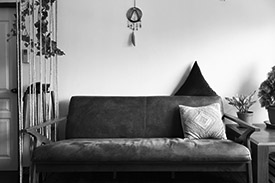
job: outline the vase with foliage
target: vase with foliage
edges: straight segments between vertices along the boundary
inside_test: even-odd
[[[267,79],[262,82],[259,89],[258,95],[260,104],[261,104],[261,107],[265,107],[267,109],[268,113],[269,120],[271,124],[275,124],[275,67],[274,65],[269,73],[268,71],[267,78]]]
[[[225,98],[228,102],[228,104],[233,106],[238,110],[237,114],[238,118],[248,123],[252,123],[253,117],[253,111],[251,111],[249,110],[252,105],[256,103],[256,100],[253,100],[253,97],[256,92],[256,90],[251,93],[252,94],[246,95],[237,95],[230,98],[229,97],[225,97]]]

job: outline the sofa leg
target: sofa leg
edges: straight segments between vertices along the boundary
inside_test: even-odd
[[[38,175],[40,175],[36,170],[36,166],[32,164],[30,168],[29,178],[29,182],[32,183],[38,183],[43,181],[40,181],[41,176]]]
[[[250,161],[247,165],[247,182],[249,183],[253,183],[253,174],[252,171],[253,173],[252,168],[252,164]]]
[[[116,179],[117,177],[117,172],[113,172],[113,179]]]
[[[29,178],[29,183],[32,183],[33,170],[31,169],[33,169],[33,165],[31,163],[29,170],[29,175],[28,180]]]
[[[29,176],[29,182],[32,183],[37,183],[37,177],[36,174],[37,176],[36,170],[36,166],[33,164],[31,164]]]
[[[175,179],[175,172],[171,172],[171,179]]]

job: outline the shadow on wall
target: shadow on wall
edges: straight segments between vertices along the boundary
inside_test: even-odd
[[[193,61],[186,70],[183,75],[179,83],[174,90],[171,95],[173,95],[171,96],[175,95],[175,93],[179,90],[186,80],[191,70],[194,63]]]
[[[256,78],[255,80],[256,71],[255,67],[251,66],[250,68],[246,67],[248,68],[244,71],[245,73],[239,77],[243,78],[242,79],[243,83],[240,84],[240,87],[238,91],[239,94],[243,94],[247,95],[254,91],[254,90],[258,90],[259,86],[255,85],[256,84],[255,82]]]
[[[240,94],[246,95],[248,95],[251,94],[255,89],[256,91],[256,92],[253,98],[254,100],[258,100],[257,93],[258,95],[258,90],[259,86],[257,85],[258,83],[256,82],[257,70],[252,64],[251,66],[247,67],[239,77],[240,78],[241,78],[242,83],[239,83],[237,86],[232,86],[232,92],[233,90],[235,93],[231,95],[235,95]],[[227,113],[234,115],[236,115],[237,109],[229,105],[227,101],[224,100],[224,97],[223,99],[224,107],[224,111]],[[254,117],[258,114],[261,107],[259,102],[256,102],[251,108],[252,111],[254,111]],[[258,120],[254,120],[253,118],[253,122]],[[235,90],[233,87],[237,88]]]
[[[251,66],[252,67],[248,67],[246,71],[246,75],[242,75],[242,81],[243,81],[240,86],[238,93],[241,94],[247,95],[251,94],[255,89],[256,91],[256,92],[253,98],[255,100],[257,100],[257,102],[253,105],[252,105],[250,109],[255,112],[254,113],[254,118],[256,118],[255,116],[257,116],[260,111],[261,107],[259,101],[258,103],[258,91],[259,87],[257,82],[254,81],[256,81],[256,77],[255,76],[257,72],[255,67]],[[257,119],[253,119],[253,122],[258,121]]]

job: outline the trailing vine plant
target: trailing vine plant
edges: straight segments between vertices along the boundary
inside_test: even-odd
[[[26,48],[30,48],[30,52],[35,52],[37,56],[42,55],[47,59],[53,56],[60,56],[65,55],[64,51],[57,47],[57,42],[52,39],[52,33],[49,29],[49,16],[52,5],[57,1],[55,0],[40,0],[32,1],[33,3],[27,0],[21,0],[20,4],[21,8],[20,26],[18,26],[21,30],[20,35],[24,45]],[[28,28],[27,21],[27,17],[33,16],[34,13],[37,13],[37,19],[34,23],[34,27],[35,33],[34,31],[35,36],[31,37]],[[8,41],[12,37],[17,35],[17,16],[15,13],[15,20],[13,24],[12,28],[8,36]]]

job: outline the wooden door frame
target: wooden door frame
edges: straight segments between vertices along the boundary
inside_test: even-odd
[[[12,8],[16,9],[16,1],[14,2],[0,2],[0,9],[3,8]],[[16,172],[20,171],[19,170],[19,143],[17,145],[17,168]],[[18,97],[16,97],[17,113],[17,119],[15,119],[18,125],[19,120],[18,115],[19,117],[18,113],[19,115],[18,102]],[[18,78],[18,70],[17,68],[14,70],[16,70],[15,77]],[[17,126],[17,139],[19,136],[19,130]],[[15,67],[18,67],[17,66],[17,57],[16,59],[15,62],[16,60]],[[16,84],[16,85],[18,89],[18,80]],[[16,52],[17,54],[17,49],[15,45]]]

